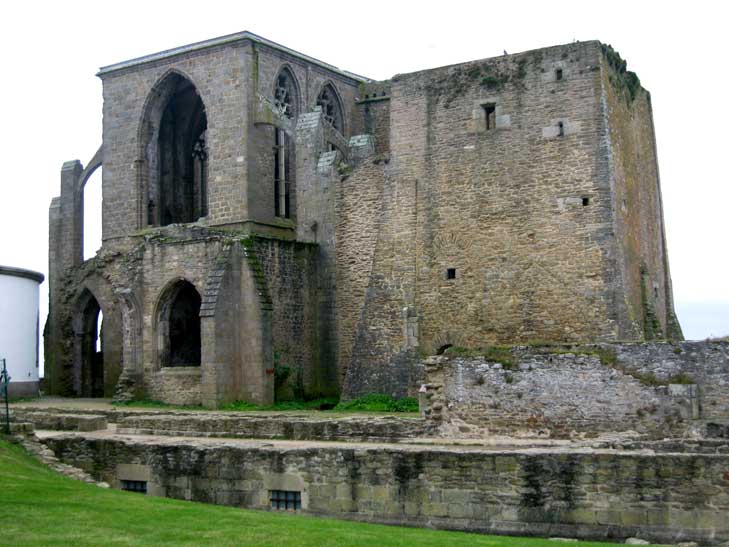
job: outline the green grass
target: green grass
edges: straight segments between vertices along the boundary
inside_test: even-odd
[[[375,525],[298,515],[280,514],[151,497],[88,485],[57,474],[28,457],[20,447],[0,441],[0,504],[4,515],[0,544],[18,546],[69,546],[128,545],[253,546],[257,547],[290,546],[316,547],[337,546],[442,546],[447,545],[505,547],[557,547],[559,543],[542,539],[487,536],[463,533]],[[603,543],[580,542],[568,544],[584,547],[607,545]]]
[[[280,401],[270,405],[257,405],[242,401],[237,401],[223,406],[217,410],[226,411],[317,411],[340,412],[372,412],[395,413],[415,413],[419,411],[417,398],[408,397],[396,399],[388,395],[378,394],[372,394],[340,403],[338,398],[322,398],[306,401],[297,400],[291,401]],[[172,410],[194,410],[198,411],[209,410],[199,406],[188,406],[170,405],[156,400],[141,400],[122,403],[112,403],[116,406],[124,407]]]

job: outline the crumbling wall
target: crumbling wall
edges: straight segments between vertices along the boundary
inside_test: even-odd
[[[651,438],[702,433],[707,423],[729,419],[729,343],[684,342],[679,344],[607,344],[595,346],[496,347],[429,358],[425,363],[426,373],[425,416],[446,435],[472,437],[495,435],[514,435],[560,437],[593,436],[603,433],[631,431]]]

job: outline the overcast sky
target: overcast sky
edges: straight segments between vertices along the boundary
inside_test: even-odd
[[[558,2],[424,2],[356,2],[310,1],[288,2],[146,1],[126,0],[122,2],[9,2],[4,4],[0,30],[4,130],[1,134],[4,175],[0,184],[0,264],[23,267],[47,273],[47,210],[52,197],[60,194],[60,167],[65,160],[80,159],[85,165],[101,143],[101,82],[94,76],[100,66],[245,29],[337,66],[376,79],[433,67],[582,40],[598,39],[615,47],[652,94],[669,253],[677,311],[687,339],[729,334],[729,178],[727,174],[729,111],[727,104],[727,17],[719,2]],[[87,183],[87,203],[100,203],[100,177],[98,173]],[[47,285],[41,287],[41,321],[47,313]]]

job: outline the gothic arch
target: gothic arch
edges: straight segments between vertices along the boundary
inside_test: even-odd
[[[201,296],[194,284],[183,278],[177,278],[169,283],[161,292],[155,308],[154,322],[157,335],[157,342],[158,364],[162,367],[201,366],[201,329],[200,314]]]
[[[298,117],[300,110],[301,97],[300,88],[294,72],[290,65],[284,63],[279,70],[273,82],[273,93],[272,93],[274,105],[288,118],[294,119]]]
[[[106,280],[98,276],[91,276],[84,281],[75,299],[71,314],[71,328],[73,332],[73,346],[71,376],[72,393],[77,396],[88,397],[108,397],[112,395],[121,370],[123,337],[120,311],[114,298],[111,287]]]
[[[321,87],[316,100],[316,106],[322,107],[322,114],[327,122],[336,130],[343,135],[345,134],[345,121],[343,105],[339,92],[331,81],[327,81]]]
[[[207,111],[199,90],[190,77],[178,70],[174,69],[163,74],[148,94],[139,127],[139,159],[138,163],[141,193],[140,208],[140,225],[162,225],[193,222],[207,215],[207,184],[208,174]]]

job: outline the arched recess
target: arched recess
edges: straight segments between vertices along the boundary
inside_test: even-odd
[[[123,359],[122,348],[124,341],[121,313],[113,296],[111,286],[102,278],[91,276],[84,281],[83,287],[75,301],[71,318],[71,326],[73,330],[73,354],[71,386],[74,395],[84,397],[111,397],[121,372]]]
[[[163,225],[193,222],[208,214],[207,192],[208,170],[207,115],[204,104],[196,87],[189,78],[177,71],[170,71],[152,89],[146,103],[140,129],[140,169],[142,193],[142,214],[147,225]]]
[[[100,321],[101,309],[97,299],[88,289],[84,289],[78,299],[75,314],[73,319],[74,341],[73,388],[75,396],[88,397],[104,397],[104,373],[103,344],[104,335],[103,330],[103,321]]]
[[[162,293],[157,308],[157,319],[156,324],[158,340],[159,364],[163,367],[180,367],[201,366],[201,343],[200,312],[201,298],[199,293],[191,283],[183,279],[178,279],[169,285]]]
[[[335,129],[343,135],[345,132],[343,108],[341,99],[333,83],[329,82],[323,85],[317,97],[316,106],[321,107],[324,119]]]

